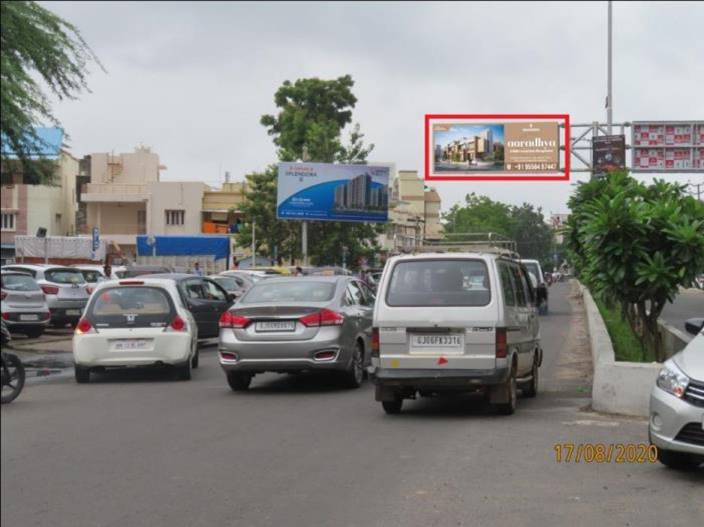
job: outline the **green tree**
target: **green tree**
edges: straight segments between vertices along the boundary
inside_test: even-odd
[[[346,75],[333,80],[323,80],[316,78],[299,79],[293,83],[285,81],[275,94],[274,100],[279,112],[275,115],[263,115],[261,120],[278,149],[277,155],[281,161],[292,161],[301,160],[331,163],[365,164],[368,156],[375,145],[365,145],[359,125],[355,124],[350,133],[347,146],[343,145],[341,138],[343,129],[352,122],[352,112],[357,100],[352,91],[354,83],[350,75]],[[309,255],[314,265],[341,264],[343,249],[347,250],[347,262],[352,265],[361,257],[370,257],[378,248],[376,238],[382,227],[376,224],[337,222],[308,222],[308,241]],[[283,243],[287,246],[300,246],[300,221],[277,221],[278,228],[292,241]],[[275,216],[276,198],[272,193],[273,198],[267,202],[268,214]],[[247,236],[241,236],[243,243]]]
[[[33,163],[29,161],[31,145],[40,141],[33,129],[46,121],[58,126],[59,124],[51,109],[48,97],[38,82],[38,78],[42,79],[50,92],[59,99],[75,99],[82,90],[88,90],[86,79],[88,62],[94,62],[102,66],[75,26],[57,16],[35,2],[25,1],[2,1],[0,5],[0,60],[1,64],[0,85],[2,111],[0,119],[0,132],[3,150],[7,147],[17,153],[22,162],[25,173],[34,171]]]
[[[685,193],[683,186],[661,180],[647,186],[622,172],[613,172],[606,177],[580,186],[569,202],[571,216],[568,222],[566,239],[573,263],[581,279],[595,294],[611,305],[619,305],[623,316],[646,345],[654,351],[657,361],[665,358],[657,321],[667,303],[672,301],[677,294],[680,286],[689,286],[696,275],[704,270],[704,204]]]
[[[519,207],[512,205],[510,213],[511,224],[509,237],[517,242],[517,249],[522,258],[539,260],[544,270],[551,267],[553,247],[554,249],[552,228],[546,222],[541,208],[536,209],[533,205],[525,203]]]

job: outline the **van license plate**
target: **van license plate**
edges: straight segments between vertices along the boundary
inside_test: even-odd
[[[255,326],[256,332],[265,332],[288,331],[293,331],[295,328],[295,321],[262,321],[260,322],[256,322]]]
[[[431,352],[435,351],[441,353],[453,352],[460,353],[464,350],[464,340],[463,335],[457,334],[432,334],[430,335],[411,335],[411,352]]]
[[[151,340],[143,339],[126,339],[122,340],[117,340],[113,341],[111,347],[113,351],[140,351],[149,349],[151,346]]]

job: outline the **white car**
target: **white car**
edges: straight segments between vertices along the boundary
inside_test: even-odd
[[[651,393],[650,402],[649,441],[657,447],[659,460],[670,468],[684,468],[704,463],[704,319],[690,319],[686,325],[688,331],[696,335],[685,348],[664,363]]]
[[[110,277],[105,277],[104,265],[92,264],[77,264],[72,267],[79,269],[83,273],[85,280],[89,283],[95,283],[107,279],[117,279],[121,278],[120,273],[125,271],[125,266],[116,266],[112,268]]]
[[[188,381],[191,377],[191,369],[198,367],[199,357],[197,344],[198,334],[196,322],[184,303],[173,280],[146,277],[116,281],[105,281],[98,284],[76,328],[73,340],[73,353],[75,365],[75,378],[78,383],[89,383],[91,371],[116,368],[170,365],[175,368],[180,379]]]

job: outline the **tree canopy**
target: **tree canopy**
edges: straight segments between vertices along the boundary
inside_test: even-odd
[[[48,96],[38,82],[38,76],[42,79],[51,94],[61,99],[74,99],[82,90],[88,90],[86,79],[88,63],[94,62],[102,68],[100,62],[84,40],[76,27],[35,2],[27,1],[2,1],[0,5],[0,60],[1,64],[0,81],[1,104],[0,129],[4,151],[8,146],[22,161],[27,161],[32,153],[28,151],[28,145],[39,140],[33,129],[48,122],[55,125],[59,124],[52,111]]]

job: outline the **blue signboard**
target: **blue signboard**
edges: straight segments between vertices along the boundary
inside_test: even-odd
[[[99,250],[100,245],[99,228],[95,227],[92,230],[92,249],[94,252]]]
[[[279,163],[278,168],[277,211],[277,219],[370,222],[388,222],[388,191],[390,166],[328,164],[318,163]]]

